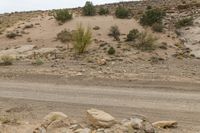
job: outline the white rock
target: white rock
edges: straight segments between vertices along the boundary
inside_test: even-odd
[[[90,124],[96,127],[110,127],[116,123],[115,118],[109,114],[101,110],[93,109],[89,109],[91,110],[87,110],[87,117],[89,124]]]
[[[68,116],[61,112],[52,112],[50,113],[46,116],[44,117],[44,121],[52,122],[58,120],[63,120],[67,118],[68,118]]]
[[[178,123],[175,121],[159,121],[152,123],[153,126],[157,128],[172,128],[177,127]]]

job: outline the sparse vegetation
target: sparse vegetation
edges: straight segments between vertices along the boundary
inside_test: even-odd
[[[154,23],[152,26],[152,30],[156,32],[163,32],[163,29],[164,27],[162,23]]]
[[[165,12],[158,8],[154,8],[156,9],[151,9],[146,11],[142,16],[140,19],[140,23],[143,25],[151,26],[155,23],[161,23],[164,16],[165,16]]]
[[[130,33],[127,35],[127,37],[126,41],[135,41],[135,38],[136,40],[139,36],[139,31],[136,29],[134,29],[128,32]]]
[[[193,18],[191,17],[189,18],[185,18],[177,21],[175,25],[177,27],[175,28],[180,28],[193,25]]]
[[[7,65],[12,65],[14,60],[14,58],[8,55],[3,55],[5,56],[1,56],[1,59],[2,63],[0,64],[4,65],[9,66]]]
[[[43,60],[40,58],[36,58],[35,61],[32,62],[32,64],[38,66],[44,64]]]
[[[73,36],[73,41],[74,49],[77,53],[81,53],[85,52],[85,51],[89,44],[91,44],[92,34],[90,28],[85,29],[85,28],[82,27],[82,25],[79,25],[76,31],[74,31]]]
[[[6,35],[7,38],[11,39],[15,39],[18,35],[17,33],[13,32],[8,32]]]
[[[144,32],[140,33],[140,34],[138,38],[137,48],[143,51],[152,50],[156,49],[155,48],[155,42],[157,39],[151,35],[147,34],[147,32]]]
[[[111,55],[115,54],[116,51],[115,50],[113,47],[110,47],[108,51],[108,54]]]
[[[118,7],[115,12],[116,17],[122,19],[128,18],[129,14],[130,14],[129,10],[123,7]]]
[[[109,35],[115,38],[115,40],[119,41],[120,40],[119,35],[120,37],[120,32],[118,26],[116,24],[115,26],[111,26]]]
[[[59,40],[63,43],[66,43],[72,41],[72,36],[71,32],[65,29],[63,30],[59,33],[57,35],[57,40]]]
[[[56,10],[54,14],[54,18],[58,21],[62,22],[63,23],[72,19],[72,14],[70,13],[69,12],[67,9],[59,9],[61,10]]]
[[[100,7],[99,12],[98,11],[99,15],[105,15],[109,14],[109,12],[108,8],[106,8]]]
[[[84,4],[86,5],[83,7],[83,14],[86,16],[94,16],[96,14],[96,10],[92,2],[88,1]]]

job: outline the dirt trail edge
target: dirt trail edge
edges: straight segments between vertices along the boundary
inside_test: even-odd
[[[180,84],[173,87],[169,84],[170,85],[163,85],[158,82],[154,84],[152,83],[148,86],[138,83],[137,85],[129,87],[121,87],[95,85],[81,85],[81,83],[77,85],[69,84],[64,84],[42,83],[19,81],[11,80],[13,81],[0,80],[0,101],[1,105],[0,110],[6,109],[17,106],[18,107],[26,105],[33,109],[29,110],[33,115],[32,119],[36,118],[39,119],[39,117],[50,111],[57,111],[57,110],[66,112],[66,114],[76,117],[80,118],[85,113],[82,113],[85,109],[93,107],[103,109],[113,114],[119,118],[126,117],[133,114],[142,114],[148,117],[153,121],[167,119],[165,120],[173,119],[179,121],[181,127],[188,128],[197,129],[194,131],[200,131],[199,122],[200,124],[200,88],[198,91],[198,85],[197,87],[187,85],[187,89],[185,89],[185,85],[181,86]]]

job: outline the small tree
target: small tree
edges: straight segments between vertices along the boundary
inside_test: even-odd
[[[140,33],[139,32],[137,29],[134,29],[128,32],[130,33],[127,35],[127,37],[126,41],[135,41],[135,39],[137,39]]]
[[[151,9],[146,11],[142,16],[140,19],[140,23],[143,25],[146,25],[151,26],[155,23],[161,23],[164,16],[165,16],[165,12],[160,9],[156,8],[155,9]]]
[[[96,10],[92,2],[88,1],[84,4],[86,5],[83,7],[83,14],[86,16],[94,16],[96,14]]]
[[[76,31],[74,31],[73,35],[73,39],[74,49],[77,53],[81,53],[85,52],[85,51],[89,44],[91,44],[92,40],[91,41],[92,37],[92,34],[90,28],[85,29],[85,28],[82,27],[82,25],[79,25]]]
[[[98,11],[99,15],[105,15],[109,14],[109,12],[108,8],[106,8],[100,7],[99,12]]]
[[[56,10],[54,14],[54,18],[58,21],[62,22],[63,23],[67,21],[72,19],[72,14],[70,13],[69,12],[67,9],[59,9],[61,10]]]
[[[117,8],[115,12],[116,17],[119,18],[124,19],[128,17],[130,13],[128,9],[125,8],[120,6],[120,7]]]
[[[115,40],[119,41],[120,40],[119,35],[120,37],[120,32],[118,26],[116,24],[115,26],[111,26],[109,35],[114,37],[115,39]]]

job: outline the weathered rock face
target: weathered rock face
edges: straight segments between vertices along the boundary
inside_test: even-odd
[[[95,109],[89,109],[91,110],[87,110],[87,119],[89,123],[90,124],[96,127],[110,127],[116,123],[115,118],[109,114],[103,111]]]
[[[157,128],[173,128],[177,127],[178,123],[175,121],[160,121],[152,123],[153,126]]]
[[[194,25],[190,27],[183,28],[179,31],[181,35],[180,34],[180,39],[182,40],[186,47],[190,48],[192,50],[191,54],[193,54],[197,57],[200,57],[200,17],[196,18],[194,21]]]

